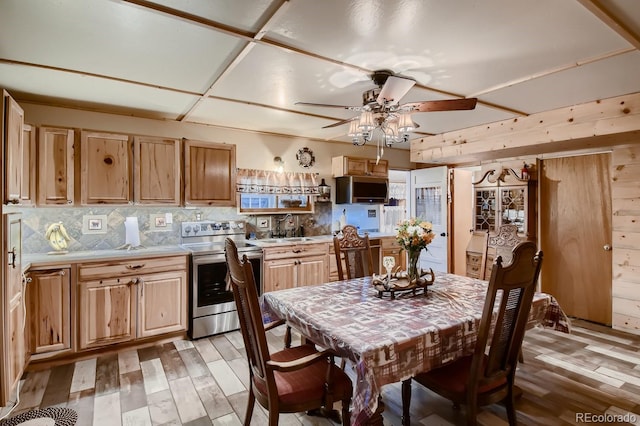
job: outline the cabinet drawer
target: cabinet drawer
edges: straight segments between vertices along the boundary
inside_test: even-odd
[[[471,253],[467,253],[467,266],[481,266],[482,264],[482,255],[480,254]]]
[[[481,266],[479,265],[467,265],[466,274],[468,277],[481,279],[480,272]]]
[[[328,254],[329,250],[328,246],[325,244],[294,244],[294,245],[270,248],[265,248],[263,252],[264,256],[264,260],[269,260],[293,258],[298,258],[310,256],[320,256]]]
[[[381,244],[382,248],[400,248],[400,244],[398,242],[395,238],[382,238],[381,240]]]
[[[187,270],[187,256],[167,256],[169,257],[152,258],[132,259],[128,261],[120,261],[93,263],[82,264],[78,268],[78,277],[79,281],[83,281],[107,278],[108,279],[116,278],[126,276],[168,271]]]

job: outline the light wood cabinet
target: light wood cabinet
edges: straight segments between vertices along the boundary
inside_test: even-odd
[[[176,139],[170,139],[142,136],[134,136],[134,199],[136,204],[178,206],[181,201],[181,170],[180,141]]]
[[[38,131],[38,179],[37,204],[41,206],[68,206],[74,204],[75,197],[74,190],[74,131],[70,129],[46,127],[41,127]]]
[[[204,142],[184,139],[184,148],[185,186],[184,196],[185,205],[204,206],[236,206],[236,149],[235,145]]]
[[[297,244],[263,249],[264,259],[263,286],[263,292],[310,285],[322,284],[328,281],[329,267],[328,247],[325,242],[317,244]]]
[[[36,128],[29,124],[24,124],[23,129],[23,145],[21,186],[20,195],[20,203],[24,206],[33,206],[36,202]]]
[[[132,146],[128,135],[82,131],[81,136],[81,205],[100,205],[109,204],[124,205],[133,203],[133,192],[131,183],[132,177]]]
[[[21,199],[23,167],[23,137],[24,111],[16,101],[3,89],[3,114],[0,118],[3,119],[4,129],[4,154],[5,158],[4,171],[4,204],[19,204]]]
[[[388,160],[380,159],[377,163],[375,159],[373,159],[343,156],[332,157],[332,173],[334,177],[349,176],[363,176],[388,177]]]
[[[71,316],[70,312],[71,300],[71,284],[69,267],[59,269],[31,271],[28,276],[31,280],[27,287],[28,313],[30,328],[30,349],[33,354],[38,354],[66,350],[71,348]]]
[[[187,256],[171,256],[167,257],[137,259],[133,261],[100,262],[83,264],[78,267],[79,307],[78,321],[79,349],[85,349],[178,331],[184,331],[187,327]]]
[[[135,338],[135,317],[136,281],[132,278],[118,278],[83,282],[79,283],[79,348],[83,349],[131,340]]]
[[[496,232],[502,225],[511,224],[518,226],[518,235],[530,240],[535,240],[536,230],[536,181],[532,177],[523,179],[512,169],[503,169],[498,177],[495,170],[486,171],[474,184],[473,219],[473,232]]]
[[[25,306],[24,283],[22,279],[21,246],[22,237],[21,233],[22,225],[21,214],[17,213],[3,215],[3,231],[2,256],[4,264],[3,271],[3,283],[4,287],[0,293],[2,321],[3,325],[0,329],[0,347],[2,354],[0,369],[0,406],[6,406],[22,375],[25,367],[28,355],[26,348],[26,335],[27,331],[24,319]]]

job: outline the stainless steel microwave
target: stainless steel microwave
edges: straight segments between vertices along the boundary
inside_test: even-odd
[[[388,201],[388,187],[389,189],[388,179],[375,177],[354,176],[336,177],[336,204],[364,203],[379,204],[386,204]]]

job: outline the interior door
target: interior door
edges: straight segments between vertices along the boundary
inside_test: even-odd
[[[427,269],[431,268],[435,271],[448,272],[448,171],[447,166],[411,171],[411,212],[413,217],[418,217],[432,223],[436,237],[426,250],[422,251],[419,262],[421,269]]]
[[[612,230],[611,224],[610,153],[543,160],[540,179],[540,241],[544,256],[542,271],[542,291],[553,294],[568,315],[604,324],[610,325],[612,320],[612,252],[607,248],[611,246]]]

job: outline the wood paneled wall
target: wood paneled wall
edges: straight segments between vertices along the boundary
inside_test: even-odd
[[[640,145],[626,147],[614,148],[612,155],[611,187],[612,193],[612,244],[613,248],[612,307],[613,311],[612,324],[614,328],[634,333],[640,335]]]

